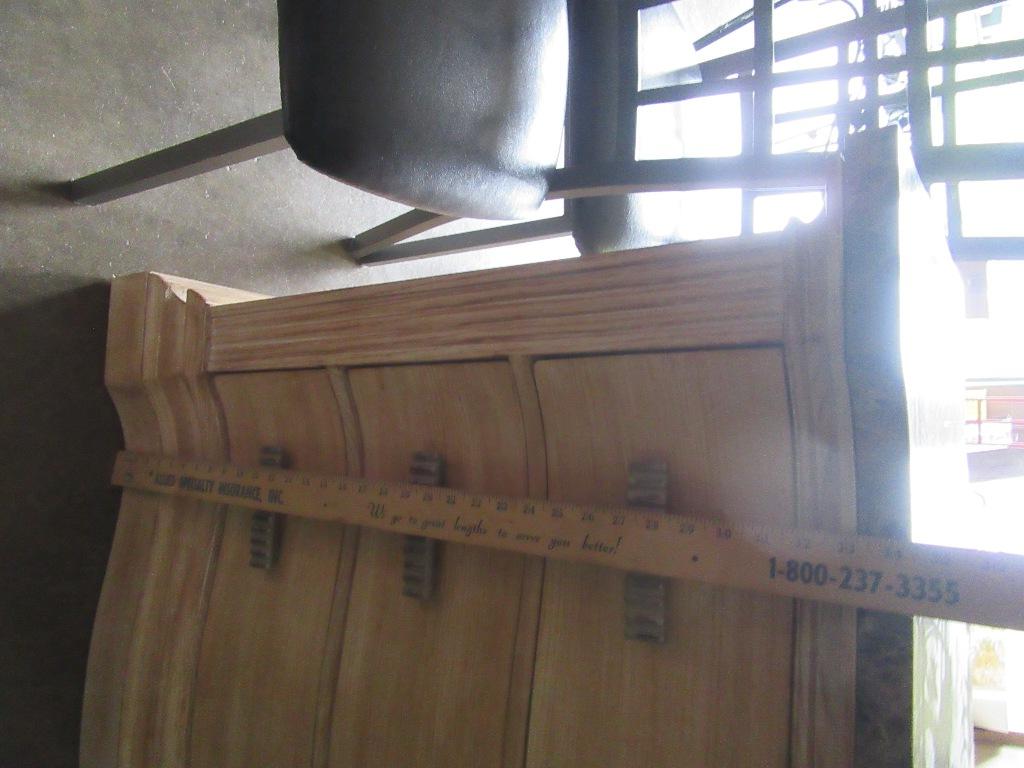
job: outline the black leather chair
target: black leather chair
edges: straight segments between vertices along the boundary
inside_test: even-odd
[[[535,209],[545,197],[548,176],[557,161],[564,120],[568,48],[565,0],[402,0],[385,4],[352,0],[278,0],[282,110],[71,182],[69,195],[78,202],[102,202],[284,148],[285,140],[304,163],[341,181],[426,211],[458,217],[518,218]]]

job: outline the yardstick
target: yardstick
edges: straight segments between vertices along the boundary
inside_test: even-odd
[[[118,453],[112,483],[127,488],[368,527],[560,559],[594,563],[614,568],[910,615],[923,615],[1024,630],[1024,557],[805,530],[760,528],[628,508],[600,507],[544,500],[496,496],[466,491],[291,470],[244,467],[122,452]]]

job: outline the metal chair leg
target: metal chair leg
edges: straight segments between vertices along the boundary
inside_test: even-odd
[[[68,196],[74,203],[93,204],[106,202],[278,151],[289,147],[284,137],[282,111],[278,110],[80,178],[69,183]]]

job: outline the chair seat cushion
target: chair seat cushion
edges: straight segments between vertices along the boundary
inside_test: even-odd
[[[517,218],[537,208],[547,191],[547,175],[557,160],[564,118],[568,52],[565,0],[402,0],[384,3],[358,0],[279,0],[280,65],[285,134],[297,157],[316,170],[379,195],[431,211],[464,217]]]

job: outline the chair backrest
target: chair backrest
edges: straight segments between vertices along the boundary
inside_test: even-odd
[[[566,164],[570,166],[585,166],[621,161],[631,162],[636,159],[637,109],[635,96],[640,66],[638,51],[638,24],[635,6],[612,0],[569,0],[570,39],[570,69]],[[581,253],[608,252],[661,244],[674,239],[650,227],[653,216],[644,214],[645,197],[634,194],[567,201],[574,237]],[[670,29],[683,23],[671,6],[656,6],[645,13],[646,23]],[[674,74],[700,79],[699,67],[695,67]]]

